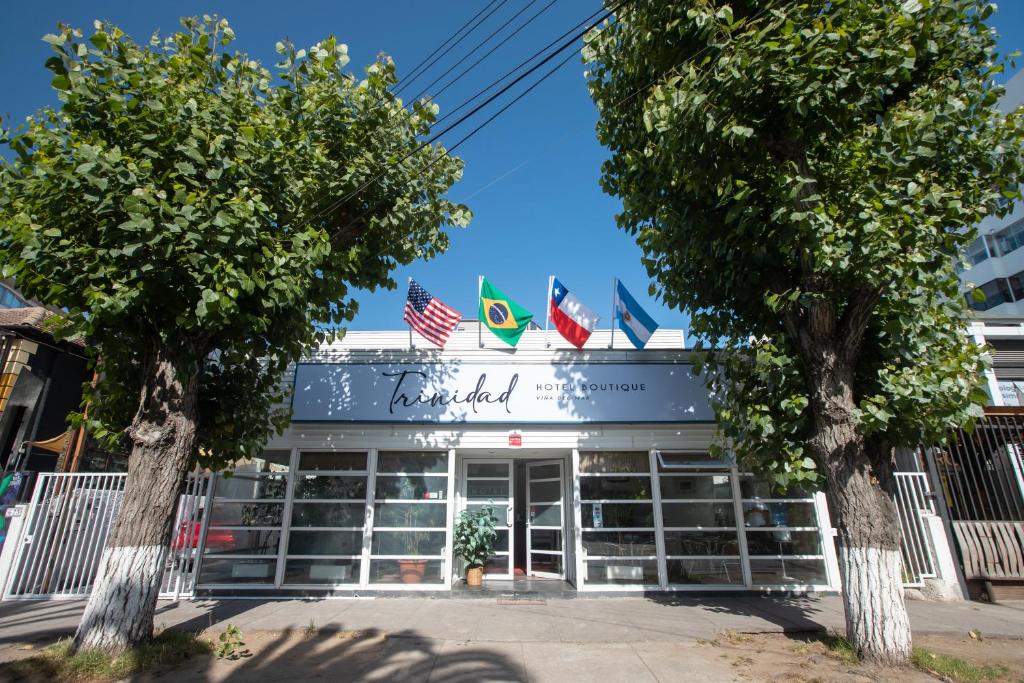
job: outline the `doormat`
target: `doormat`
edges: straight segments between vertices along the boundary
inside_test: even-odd
[[[546,601],[537,597],[513,593],[511,594],[503,594],[497,598],[497,605],[546,605]]]

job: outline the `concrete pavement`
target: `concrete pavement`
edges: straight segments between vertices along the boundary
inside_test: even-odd
[[[158,627],[220,632],[231,622],[250,638],[263,632],[263,649],[274,652],[275,671],[280,671],[282,651],[329,676],[342,661],[347,679],[470,680],[544,680],[545,663],[557,661],[561,680],[672,680],[699,644],[724,632],[757,633],[843,630],[842,600],[835,596],[796,598],[762,596],[664,597],[532,601],[528,604],[501,604],[500,600],[454,600],[411,597],[407,598],[297,600],[227,600],[160,603],[155,620]],[[907,601],[915,633],[965,634],[975,628],[987,636],[1024,638],[1024,603],[985,604]],[[9,602],[0,603],[0,661],[25,654],[17,649],[27,643],[45,643],[72,632],[84,606],[83,601]],[[317,651],[324,639],[305,641],[291,637],[312,625],[320,633],[338,632],[330,650]],[[270,669],[260,674],[262,650],[245,663],[246,680],[269,677]],[[194,680],[236,680],[232,676],[211,678],[212,670],[193,671]],[[705,680],[725,680],[726,669],[702,672]],[[490,675],[476,677],[483,670]]]

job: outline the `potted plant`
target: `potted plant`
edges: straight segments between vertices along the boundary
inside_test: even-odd
[[[454,553],[466,562],[466,581],[469,586],[477,587],[482,584],[483,570],[487,560],[493,553],[494,543],[497,537],[495,525],[494,509],[492,505],[487,505],[474,512],[467,510],[461,512],[454,528]]]

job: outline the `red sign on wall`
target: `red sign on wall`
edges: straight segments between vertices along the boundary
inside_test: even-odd
[[[522,438],[521,434],[517,433],[510,433],[508,436],[508,447],[522,447]]]

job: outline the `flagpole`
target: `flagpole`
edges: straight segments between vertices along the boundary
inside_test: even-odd
[[[550,348],[550,344],[548,334],[550,318],[552,295],[554,276],[550,274],[549,279],[547,293],[547,300],[545,303],[546,316],[545,327],[545,334],[544,338],[545,344],[545,348]]]
[[[478,321],[478,340],[479,348],[483,348],[482,335],[482,329],[484,322],[482,316]],[[478,311],[481,310],[481,306],[480,302],[482,294],[482,283],[484,278],[482,275],[478,277]]]
[[[613,277],[613,286],[612,309],[610,323],[610,343],[609,348],[614,350],[614,334],[616,322],[616,308],[617,286],[617,277]]]
[[[409,343],[410,349],[414,349],[413,331],[411,323],[409,323]],[[408,279],[408,284],[411,288],[412,279],[410,276]],[[407,302],[408,300],[408,294],[407,296]]]

